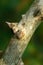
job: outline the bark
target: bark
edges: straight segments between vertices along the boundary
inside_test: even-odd
[[[28,43],[30,40],[35,31],[40,24],[41,22],[41,16],[43,15],[41,11],[41,14],[38,15],[34,17],[33,14],[34,13],[37,8],[38,10],[38,6],[39,8],[41,7],[40,0],[37,5],[33,4],[30,9],[30,10],[26,12],[25,17],[23,17],[23,18],[19,23],[20,26],[22,23],[26,23],[25,24],[24,28],[26,29],[26,36],[22,39],[17,39],[15,35],[13,35],[15,36],[11,38],[9,45],[6,50],[5,53],[2,58],[1,63],[0,65],[5,65],[5,64],[8,65],[24,65],[24,63],[22,61],[22,56],[24,52],[24,51],[26,48],[28,44]],[[40,7],[39,6],[40,3]],[[41,0],[41,1],[42,1],[43,0]],[[3,63],[4,64],[2,64],[2,63]]]

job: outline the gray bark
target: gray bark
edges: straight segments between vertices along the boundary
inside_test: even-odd
[[[38,5],[33,4],[30,9],[25,15],[27,17],[25,17],[18,23],[21,24],[24,22],[25,22],[25,26],[24,26],[26,30],[26,35],[24,39],[17,39],[15,35],[13,36],[15,37],[11,38],[10,43],[5,52],[5,53],[2,58],[4,63],[6,63],[4,65],[6,64],[7,65],[24,65],[24,63],[22,61],[22,56],[24,52],[24,51],[26,48],[28,44],[28,43],[30,40],[35,31],[40,24],[41,22],[41,16],[42,12],[39,16],[34,17],[33,14],[35,10],[35,8],[36,10],[38,6],[39,7],[40,0],[38,4]],[[41,3],[40,6],[41,8]],[[0,64],[1,65],[2,65],[4,64]],[[41,0],[41,1],[42,1],[43,0]],[[26,18],[26,19],[25,20],[25,18]]]

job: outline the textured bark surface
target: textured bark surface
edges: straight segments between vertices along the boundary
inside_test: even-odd
[[[41,15],[43,15],[42,13],[38,16],[34,17],[33,14],[35,10],[35,8],[36,10],[38,6],[39,8],[39,4],[41,8],[40,0],[38,5],[32,5],[32,6],[29,11],[25,14],[26,18],[27,19],[23,18],[19,23],[18,26],[21,25],[23,24],[21,23],[25,23],[24,29],[25,27],[26,31],[26,36],[22,39],[17,39],[15,35],[14,35],[13,39],[12,37],[8,47],[5,52],[5,53],[2,58],[2,60],[0,60],[1,62],[0,61],[1,64],[0,65],[4,65],[6,64],[7,65],[24,65],[24,64],[21,59],[22,59],[22,55],[24,51],[28,44],[28,43],[30,40],[35,31],[41,22]],[[4,63],[5,63],[5,64],[4,64]]]

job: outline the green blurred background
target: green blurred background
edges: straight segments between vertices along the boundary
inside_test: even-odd
[[[30,7],[32,4],[34,0],[0,0],[0,50],[2,50],[4,52],[9,43],[10,40],[13,35],[12,29],[11,31],[10,29],[6,23],[5,24],[6,21],[15,22],[19,22],[22,17],[20,16],[25,13],[26,13],[26,12]],[[26,65],[43,65],[43,22],[42,22],[35,32],[28,45],[23,55],[23,57],[22,57],[25,64]]]

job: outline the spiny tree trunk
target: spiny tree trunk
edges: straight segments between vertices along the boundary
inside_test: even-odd
[[[23,55],[23,53],[28,44],[28,43],[30,40],[35,31],[41,22],[41,18],[43,14],[41,13],[39,14],[39,12],[37,13],[36,14],[39,14],[39,15],[34,16],[35,14],[33,14],[35,12],[36,9],[40,9],[41,5],[40,2],[43,0],[40,1],[37,3],[37,5],[33,4],[29,11],[25,14],[26,17],[25,17],[19,22],[19,24],[25,23],[25,26],[24,26],[26,30],[26,35],[24,39],[17,39],[16,36],[14,35],[14,37],[11,38],[9,45],[6,50],[4,55],[3,55],[2,59],[0,60],[0,65],[24,65],[24,63],[22,62],[22,55]],[[40,7],[39,6],[40,5]],[[38,7],[39,7],[39,8]],[[41,11],[40,12],[41,12]]]

